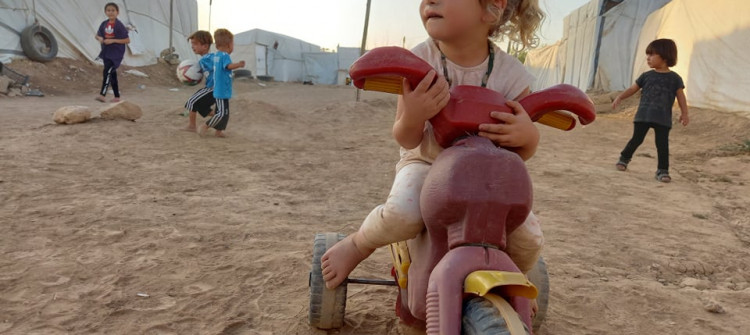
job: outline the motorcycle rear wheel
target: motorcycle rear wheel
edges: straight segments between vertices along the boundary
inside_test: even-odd
[[[532,321],[532,326],[534,333],[538,332],[546,317],[549,301],[549,278],[546,263],[542,257],[539,257],[537,263],[527,275],[529,280],[535,285],[538,291],[537,302],[538,309]]]
[[[310,296],[309,309],[309,322],[311,326],[321,329],[335,329],[343,327],[346,303],[347,291],[347,281],[345,281],[335,289],[331,290],[325,287],[325,282],[322,275],[321,263],[321,259],[325,252],[336,243],[344,238],[345,234],[329,233],[318,233],[315,237],[313,249],[312,268],[309,277]]]
[[[464,301],[462,317],[462,335],[511,335],[507,323],[493,303],[483,297],[475,296]],[[524,323],[525,334],[529,335],[529,331]],[[513,317],[519,317],[514,313]]]

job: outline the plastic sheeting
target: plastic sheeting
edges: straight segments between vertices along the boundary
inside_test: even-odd
[[[58,43],[58,57],[66,58],[95,60],[100,50],[100,44],[93,38],[101,22],[107,19],[104,13],[104,1],[84,0],[50,1],[16,0],[0,0],[0,61],[7,62],[16,57],[24,57],[20,41],[20,34],[23,29],[37,21],[52,32]],[[118,19],[134,28],[130,32],[131,43],[126,52],[123,64],[134,66],[142,66],[156,63],[160,52],[168,48],[170,40],[170,0],[123,0],[116,2],[120,8]],[[172,44],[181,59],[196,58],[190,47],[187,37],[198,28],[197,2],[193,0],[174,0],[172,16]]]
[[[349,76],[348,71],[351,65],[359,58],[360,48],[349,48],[339,47],[336,53],[304,53],[303,57],[305,61],[305,73],[306,81],[310,81],[316,84],[345,85],[347,76]]]
[[[637,75],[647,70],[645,48],[653,40],[659,38],[669,38],[674,40],[678,49],[678,63],[672,69],[683,77],[688,104],[692,106],[727,111],[737,111],[750,112],[750,76],[746,75],[750,72],[750,2],[743,0],[726,0],[716,1],[694,0],[675,0],[649,16],[643,27],[633,66],[633,83]]]
[[[532,90],[540,90],[561,83],[567,83],[585,89],[591,84],[594,74],[594,67],[597,38],[599,31],[600,18],[597,14],[601,5],[601,0],[591,0],[590,2],[580,7],[564,18],[562,39],[554,45],[535,50],[531,50],[527,55],[525,64],[528,70],[538,78],[531,86]]]
[[[231,56],[233,61],[246,60],[246,66],[256,77],[258,73],[265,73],[270,76],[276,81],[289,82],[303,82],[305,78],[303,53],[319,53],[321,50],[319,46],[285,35],[258,29],[236,33],[234,38],[235,48]],[[258,52],[265,52],[265,55],[259,55]],[[259,69],[258,66],[265,66],[265,69]],[[266,60],[258,62],[258,58]]]
[[[601,10],[602,2],[593,0],[567,16],[563,39],[554,45],[531,51],[527,56],[525,65],[538,79],[531,88],[536,90],[562,83],[572,84],[584,90],[595,89],[609,91],[619,91],[631,86],[639,75],[648,69],[645,59],[645,47],[652,41],[659,38],[670,38],[676,42],[678,49],[678,64],[671,69],[680,74],[685,82],[688,105],[725,111],[750,112],[750,95],[745,92],[750,85],[750,77],[743,74],[750,72],[750,18],[750,1],[738,0],[705,1],[701,0],[626,0],[596,19],[589,16]]]
[[[664,6],[670,0],[653,0],[649,1],[627,1],[615,7],[603,15],[603,26],[601,44],[599,49],[598,66],[595,82],[593,88],[608,91],[615,91],[624,90],[632,85],[636,79],[643,71],[638,72],[634,77],[633,66],[638,52],[645,55],[645,48],[639,50],[638,46],[642,29],[649,14]],[[645,58],[642,63],[645,65]]]

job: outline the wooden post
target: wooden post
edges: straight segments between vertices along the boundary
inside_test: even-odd
[[[365,53],[366,47],[367,34],[368,30],[369,18],[370,12],[371,0],[368,0],[367,3],[366,7],[366,11],[362,41],[360,51],[360,56],[361,56]],[[360,91],[359,87],[356,91],[356,101],[358,102],[360,99]]]

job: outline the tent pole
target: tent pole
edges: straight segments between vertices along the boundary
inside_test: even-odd
[[[170,25],[169,30],[170,28],[169,35],[169,48],[170,52],[173,52],[173,44],[172,40],[173,34],[172,32],[173,28],[173,1],[175,0],[170,0]]]
[[[208,26],[208,31],[211,32],[211,16],[212,4],[212,0],[210,0],[209,3],[209,9]]]
[[[371,0],[368,0],[367,3],[363,34],[361,46],[360,51],[360,56],[361,56],[365,53],[366,47],[366,42],[368,29],[370,10]],[[358,102],[360,99],[360,89],[356,89],[356,101]]]

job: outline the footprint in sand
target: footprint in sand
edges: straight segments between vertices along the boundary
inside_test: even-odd
[[[186,293],[191,295],[203,293],[213,289],[214,287],[211,285],[198,282],[200,283],[194,283],[190,285],[184,287],[183,289]]]
[[[164,310],[172,307],[176,305],[176,300],[173,298],[168,296],[154,297],[153,296],[146,298],[139,298],[131,309],[138,311],[155,311]]]
[[[712,275],[715,271],[714,267],[708,264],[692,261],[672,261],[668,263],[668,267],[674,271],[680,274],[705,275]]]
[[[45,286],[57,286],[62,285],[69,282],[70,278],[65,276],[57,275],[52,275],[43,279],[40,283]]]
[[[29,269],[27,268],[22,268],[14,271],[9,269],[4,270],[0,275],[0,282],[10,280],[14,280],[19,278]]]
[[[98,252],[91,251],[86,254],[80,256],[76,258],[77,262],[83,265],[86,265],[98,262],[104,259],[105,257],[103,256]]]
[[[10,322],[3,320],[5,321],[0,321],[0,333],[2,333],[11,328],[14,326],[14,323]]]

